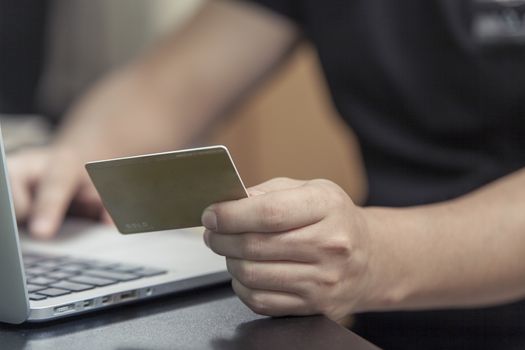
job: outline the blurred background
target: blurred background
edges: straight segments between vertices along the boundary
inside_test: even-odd
[[[182,27],[206,0],[0,0],[0,110],[3,132],[7,147],[11,150],[28,145],[45,143],[63,114],[79,95],[104,74],[125,63],[167,33]],[[358,202],[362,202],[366,192],[358,145],[351,131],[338,117],[331,104],[315,53],[305,42],[296,51],[288,62],[271,77],[246,101],[238,108],[203,142],[207,144],[223,144],[228,145],[246,185],[253,185],[273,177],[282,176],[302,179],[327,178],[339,184]]]

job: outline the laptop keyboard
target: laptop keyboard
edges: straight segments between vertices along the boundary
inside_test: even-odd
[[[134,265],[106,262],[94,260],[87,260],[79,259],[67,256],[51,256],[40,254],[28,253],[24,253],[23,256],[27,282],[27,287],[30,300],[41,300],[110,285],[160,275],[168,272],[165,270],[138,265]]]

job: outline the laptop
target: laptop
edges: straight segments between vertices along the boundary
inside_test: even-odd
[[[2,136],[0,131],[0,281],[0,322],[15,324],[26,322],[42,322],[148,299],[172,293],[228,282],[230,277],[226,270],[223,258],[214,254],[204,244],[202,238],[203,228],[156,232],[129,236],[120,235],[114,227],[85,221],[67,220],[55,239],[48,241],[35,241],[17,227],[9,182]]]

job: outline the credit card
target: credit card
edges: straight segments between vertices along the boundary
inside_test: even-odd
[[[228,151],[224,145],[192,149],[91,162],[84,165],[99,194],[106,209],[121,233],[127,234],[186,228],[201,226],[201,216],[206,207],[214,203],[247,198],[247,192]]]

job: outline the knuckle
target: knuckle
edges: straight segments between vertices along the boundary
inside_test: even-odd
[[[339,186],[333,182],[328,180],[322,179],[317,179],[309,182],[310,186],[316,190],[315,194],[327,207],[332,208],[339,208],[345,205],[349,198],[345,191]]]
[[[261,217],[263,221],[265,227],[270,230],[278,230],[284,227],[285,222],[286,218],[286,211],[283,204],[278,201],[274,201],[272,202],[265,202],[261,205],[260,212]]]
[[[248,295],[248,300],[247,302],[249,307],[256,313],[264,315],[269,315],[271,312],[266,299],[267,299],[263,293],[255,291],[251,291]]]
[[[260,258],[261,254],[261,243],[259,239],[255,235],[245,234],[241,241],[240,250],[242,257],[252,259],[256,259]]]
[[[282,176],[278,177],[277,177],[269,181],[280,184],[287,184],[291,182],[292,182],[291,178]]]
[[[57,191],[64,191],[64,188],[69,188],[65,186],[68,185],[69,181],[73,181],[76,186],[77,182],[76,180],[77,176],[77,173],[71,174],[71,178],[68,178],[68,175],[59,172],[54,170],[49,172],[43,177],[42,182],[43,182],[42,186],[47,190],[47,194],[50,196],[54,194],[58,196]]]
[[[253,286],[257,281],[257,279],[256,272],[252,263],[248,261],[241,261],[239,262],[238,273],[238,277],[240,282],[244,285],[248,287]]]
[[[341,234],[342,235],[337,235],[332,237],[326,238],[323,242],[321,246],[322,251],[329,256],[345,257],[349,257],[352,252],[352,243],[350,239],[345,235]]]
[[[329,191],[337,189],[339,186],[337,185],[333,182],[329,180],[323,179],[315,179],[308,182],[308,183],[316,187],[324,189],[325,191]]]
[[[341,277],[339,273],[331,271],[325,273],[320,277],[318,281],[318,285],[323,288],[332,288],[338,285],[341,281]]]
[[[331,203],[333,208],[341,208],[346,206],[349,200],[349,198],[347,194],[342,189],[338,188],[333,188],[335,189],[329,192],[330,199],[330,203]]]
[[[50,187],[43,187],[38,194],[35,201],[34,206],[36,211],[40,211],[53,212],[56,208],[56,204],[65,201],[64,196],[62,192],[56,190],[56,188]]]
[[[317,291],[317,293],[312,293],[308,298],[308,304],[314,313],[318,313],[320,314],[327,315],[332,308],[330,298],[325,291]]]
[[[337,210],[343,208],[347,205],[349,198],[346,193],[342,190],[338,189],[335,189],[328,191],[327,195],[328,205],[329,205],[331,209],[333,209]]]
[[[218,247],[217,237],[216,234],[209,234],[208,239],[209,244],[209,248],[216,254],[221,256],[225,256],[224,255]]]
[[[306,194],[306,198],[310,201],[317,202],[320,200],[323,200],[325,196],[325,192],[323,188],[315,185],[316,184],[312,181],[303,186],[303,192],[304,190]]]

